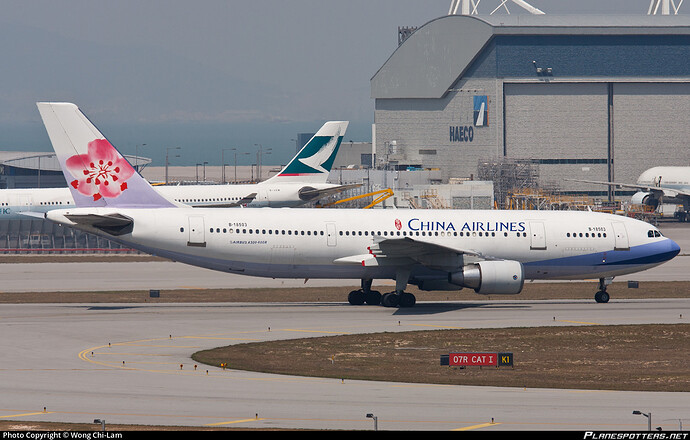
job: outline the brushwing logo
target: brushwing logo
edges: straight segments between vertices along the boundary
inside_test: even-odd
[[[298,160],[309,167],[322,173],[326,173],[328,172],[323,166],[333,154],[341,136],[340,129],[338,129],[336,135],[330,138],[319,150],[309,157],[303,158],[299,158]]]
[[[280,174],[282,176],[295,176],[311,174],[326,174],[330,171],[342,139],[341,129],[339,128],[334,136],[316,136],[305,146],[304,150],[300,152],[300,156],[293,160],[288,165]]]
[[[474,96],[474,126],[479,127],[488,126],[488,99],[486,95],[481,95],[479,96]]]

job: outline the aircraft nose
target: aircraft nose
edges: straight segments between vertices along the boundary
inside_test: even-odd
[[[679,254],[681,249],[679,245],[674,241],[670,239],[666,239],[664,249],[660,253],[664,258],[664,262],[672,259]]]

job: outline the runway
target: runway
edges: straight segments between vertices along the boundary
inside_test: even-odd
[[[665,430],[678,429],[678,420],[689,417],[690,393],[625,392],[541,389],[476,387],[370,382],[268,375],[197,365],[189,357],[197,350],[236,343],[341,334],[480,327],[509,327],[513,326],[687,322],[678,312],[690,308],[690,299],[663,300],[617,300],[604,305],[586,301],[422,303],[412,310],[395,310],[379,307],[353,307],[342,304],[289,304],[79,305],[2,305],[0,316],[2,371],[0,417],[4,419],[85,422],[104,418],[107,422],[155,425],[218,426],[253,428],[373,429],[373,421],[364,415],[374,413],[380,430],[645,430],[646,418],[631,415],[633,410],[651,411]]]
[[[647,418],[632,415],[633,410],[653,413],[653,426],[677,431],[680,420],[689,421],[690,393],[630,392],[543,389],[476,387],[372,382],[268,375],[194,364],[189,356],[202,349],[237,343],[343,334],[362,334],[364,342],[368,333],[419,330],[534,326],[686,323],[690,316],[690,299],[640,300],[613,299],[606,305],[587,300],[529,301],[483,301],[479,296],[477,301],[420,303],[415,308],[353,307],[344,303],[238,304],[57,304],[3,305],[0,309],[0,349],[3,354],[0,387],[0,419],[89,423],[96,419],[105,419],[107,424],[126,424],[252,428],[287,428],[373,430],[374,422],[366,414],[375,415],[379,430],[647,430]],[[2,291],[13,285],[48,285],[52,291],[60,283],[91,289],[133,288],[140,281],[152,283],[143,288],[167,288],[163,282],[197,284],[207,288],[226,275],[167,262],[156,268],[149,263],[112,267],[99,274],[93,267],[106,263],[65,263],[50,272],[36,267],[23,273],[16,264],[1,264],[0,268],[7,271]],[[685,279],[688,265],[672,265],[686,257],[678,257],[671,262],[630,279]],[[261,286],[280,285],[284,280],[262,280]],[[674,231],[685,238],[685,228]],[[289,282],[303,285],[303,279]]]

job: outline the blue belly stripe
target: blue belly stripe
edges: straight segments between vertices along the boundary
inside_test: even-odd
[[[632,247],[626,251],[618,251],[598,252],[589,254],[536,261],[525,263],[525,267],[537,267],[544,266],[548,267],[561,266],[571,266],[576,267],[580,266],[599,267],[607,266],[640,265],[659,264],[674,258],[680,251],[679,246],[671,240],[665,240],[656,242]]]

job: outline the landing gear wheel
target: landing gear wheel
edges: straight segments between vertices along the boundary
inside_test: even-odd
[[[606,303],[609,301],[610,297],[608,293],[604,290],[602,291],[598,291],[595,295],[595,299],[597,303]]]
[[[402,307],[412,307],[414,306],[416,302],[416,298],[413,294],[402,292],[399,295],[399,306]]]
[[[394,292],[384,293],[381,299],[381,304],[385,307],[397,307],[399,303],[399,296]]]
[[[370,291],[364,294],[365,297],[365,301],[367,305],[377,305],[381,304],[382,298],[382,296],[380,292],[376,291]]]
[[[352,305],[363,305],[365,301],[365,297],[364,293],[360,290],[356,290],[358,291],[351,291],[348,296],[348,302]]]
[[[595,301],[598,303],[606,303],[609,301],[610,297],[607,291],[607,285],[611,282],[613,278],[599,278],[599,289],[595,296]]]

